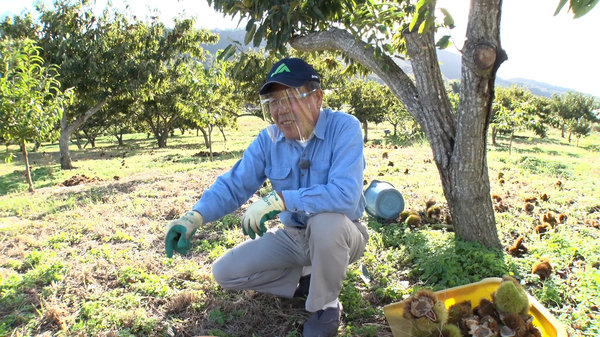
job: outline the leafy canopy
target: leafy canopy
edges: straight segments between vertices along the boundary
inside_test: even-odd
[[[52,65],[45,66],[44,61],[40,56],[40,49],[31,39],[3,39],[0,43],[0,65],[1,69],[0,86],[0,136],[7,141],[14,140],[20,143],[27,140],[40,142],[48,140],[53,133],[55,124],[61,116],[70,96],[69,91],[65,94],[61,89],[58,78],[58,67]]]

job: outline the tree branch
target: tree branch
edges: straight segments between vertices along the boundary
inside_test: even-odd
[[[456,134],[456,117],[451,108],[440,69],[434,40],[434,31],[431,29],[422,33],[405,31],[404,35],[407,46],[407,50],[415,76],[419,96],[423,105],[423,113],[426,117],[421,124],[425,131],[433,150],[435,158],[437,164],[447,168],[450,164],[450,158],[453,152]],[[431,69],[434,64],[436,69]]]
[[[370,45],[356,38],[350,32],[337,28],[333,28],[326,31],[311,33],[304,36],[297,36],[290,39],[290,45],[295,49],[306,52],[321,51],[341,51],[357,62],[367,67],[382,79],[391,90],[406,107],[407,109],[421,125],[424,120],[424,116],[419,113],[422,109],[420,100],[418,98],[417,91],[413,82],[408,76],[394,61],[390,56],[384,54],[379,58],[375,58],[374,48]]]
[[[109,98],[104,98],[94,106],[79,117],[69,126],[68,127],[66,131],[69,135],[71,134],[83,124],[92,116],[97,112],[107,103],[108,99]]]

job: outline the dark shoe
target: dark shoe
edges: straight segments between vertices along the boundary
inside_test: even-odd
[[[297,287],[293,296],[295,298],[304,298],[308,297],[311,275],[309,274],[305,276],[303,276],[299,279],[299,283]]]
[[[314,313],[306,322],[303,329],[303,337],[331,337],[336,336],[341,319],[342,307],[339,303],[337,308],[327,308],[324,310],[320,310]]]

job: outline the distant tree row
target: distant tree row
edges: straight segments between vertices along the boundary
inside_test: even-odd
[[[189,19],[176,19],[172,28],[167,28],[156,16],[149,22],[137,20],[135,16],[123,14],[108,6],[98,17],[88,1],[77,2],[57,0],[50,9],[39,3],[36,8],[40,20],[34,20],[31,14],[5,18],[0,24],[0,38],[17,47],[27,40],[32,41],[42,62],[56,72],[55,79],[59,88],[72,90],[73,100],[71,104],[66,105],[55,130],[59,131],[60,160],[62,169],[73,168],[68,147],[72,136],[83,132],[93,147],[96,136],[106,132],[113,133],[119,139],[124,131],[149,130],[155,137],[160,148],[166,146],[168,134],[176,127],[199,128],[208,134],[213,127],[221,127],[235,121],[219,109],[224,103],[215,101],[214,97],[225,99],[232,96],[234,86],[228,80],[225,70],[229,65],[225,62],[209,59],[201,44],[215,43],[219,37],[207,31],[194,28],[194,21]],[[227,102],[227,113],[235,113],[238,103],[232,99]],[[3,54],[3,64],[8,56]]]

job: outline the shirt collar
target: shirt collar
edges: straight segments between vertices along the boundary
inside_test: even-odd
[[[323,139],[325,138],[327,119],[327,114],[325,110],[326,109],[321,109],[319,115],[319,117],[316,124],[314,129],[313,132],[316,138]]]

